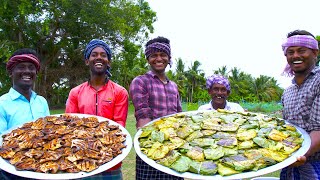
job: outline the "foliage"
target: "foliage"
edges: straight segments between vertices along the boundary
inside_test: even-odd
[[[1,49],[1,61],[5,62],[13,51],[19,48],[26,47],[34,48],[40,56],[41,62],[41,68],[35,88],[37,92],[47,98],[51,105],[60,103],[66,99],[68,93],[57,93],[55,88],[61,88],[68,92],[73,87],[87,80],[90,72],[83,62],[83,51],[86,45],[91,39],[96,38],[105,40],[111,46],[114,55],[113,60],[115,63],[115,71],[121,69],[121,73],[115,73],[116,77],[114,81],[123,82],[127,87],[133,76],[142,72],[138,72],[128,77],[125,75],[135,68],[135,62],[141,60],[140,43],[144,42],[153,31],[153,24],[156,20],[156,16],[155,12],[151,10],[148,3],[143,0],[103,0],[99,1],[91,0],[84,1],[72,0],[50,0],[46,1],[38,0],[33,1],[19,0],[2,0],[0,3],[0,42],[5,42],[6,48]],[[0,82],[6,87],[10,87],[7,76],[0,76]],[[5,93],[7,89],[1,89],[1,94]],[[0,73],[1,75],[5,73],[2,68]],[[147,63],[144,59],[143,63]]]
[[[282,106],[281,103],[275,102],[263,103],[245,102],[241,102],[240,105],[245,109],[248,111],[253,112],[257,112],[268,113],[280,111],[282,110]]]

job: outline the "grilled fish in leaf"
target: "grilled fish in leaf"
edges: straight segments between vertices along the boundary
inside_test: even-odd
[[[174,128],[163,128],[159,130],[161,131],[160,132],[164,133],[164,139],[167,140],[170,138],[175,137],[177,136],[176,132]]]
[[[196,147],[192,147],[186,154],[186,156],[187,156],[193,160],[199,161],[201,161],[199,162],[204,161],[204,156],[203,149],[199,147],[195,146]]]
[[[140,140],[139,138],[139,143],[140,147],[145,148],[151,148],[153,143],[155,143],[149,139],[145,138],[141,138]]]
[[[177,162],[178,157],[179,159],[181,155],[178,151],[174,150],[172,150],[167,154],[168,155],[158,161],[161,164],[167,167],[170,167],[176,160]]]
[[[210,146],[214,146],[215,144],[215,140],[210,138],[199,138],[192,140],[190,143],[190,145],[195,146],[206,147]]]
[[[281,162],[285,160],[288,156],[287,154],[282,153],[278,151],[269,150],[269,149],[262,148],[258,150],[262,151],[261,152],[263,156],[273,159],[278,162]]]
[[[237,171],[243,171],[252,169],[254,166],[254,160],[247,159],[247,158],[242,155],[236,155],[232,156],[226,157],[221,160],[221,163],[234,168]]]
[[[221,115],[219,118],[223,120],[225,124],[233,123],[236,119],[240,118],[242,116],[239,114],[228,114],[224,115]]]
[[[202,122],[204,120],[203,116],[199,115],[195,115],[191,116],[192,121],[196,123]]]
[[[225,147],[232,147],[237,146],[238,142],[236,138],[232,137],[228,138],[221,139],[217,141],[217,145],[219,145]]]
[[[223,147],[224,156],[237,155],[238,153],[238,149],[236,147],[232,148],[229,148]]]
[[[280,131],[276,130],[277,129],[272,129],[272,130],[269,134],[268,136],[270,140],[271,139],[277,141],[281,141],[289,136],[285,134]]]
[[[220,163],[218,163],[218,173],[222,176],[226,176],[236,174],[241,173],[241,171],[237,171],[230,167],[225,166]]]
[[[238,147],[238,149],[249,149],[253,147],[254,147],[254,142],[252,140],[248,140],[248,141],[239,142]]]
[[[220,147],[214,148],[210,148],[206,149],[203,151],[205,156],[205,159],[212,160],[216,160],[224,156],[224,152],[222,147],[218,146]]]
[[[239,129],[237,133],[237,139],[241,141],[247,141],[252,139],[257,136],[257,133],[255,129],[247,129],[249,130],[243,129]]]
[[[234,123],[230,123],[226,124],[225,123],[222,127],[221,125],[221,131],[225,131],[232,132],[238,131],[237,130],[239,127],[239,125]]]
[[[271,132],[273,128],[269,127],[265,128],[261,128],[258,132],[258,136],[263,137],[268,137],[269,133]]]
[[[236,119],[235,118],[234,123],[238,124],[241,125],[242,125],[247,122],[247,119],[245,118],[240,117]]]
[[[177,171],[180,172],[184,172],[188,171],[188,170],[190,166],[190,164],[192,161],[191,159],[185,156],[181,156],[180,158],[171,165],[171,169],[172,168]]]
[[[221,119],[217,118],[212,118],[214,119],[206,119],[202,121],[201,126],[202,129],[212,130],[221,131]]]
[[[202,162],[192,161],[191,161],[189,169],[189,171],[197,174],[200,174],[200,170]]]
[[[186,139],[186,140],[190,142],[191,141],[197,138],[203,137],[204,136],[202,132],[198,130],[199,131],[195,131],[189,135]]]
[[[204,136],[210,136],[216,133],[216,131],[210,130],[201,130],[201,132],[203,135]]]
[[[261,147],[266,148],[268,148],[272,146],[275,146],[276,144],[275,142],[262,137],[256,137],[252,139],[254,140],[253,141]]]
[[[237,137],[236,136],[234,133],[222,132],[218,132],[213,135],[211,136],[216,139],[221,139],[233,137]]]
[[[183,139],[190,135],[193,131],[194,132],[193,128],[187,125],[185,126],[180,127],[177,131],[177,136]]]
[[[157,129],[168,128],[172,128],[176,129],[180,127],[179,126],[178,119],[177,119],[174,117],[169,117],[164,120],[160,120],[159,122],[155,122],[155,127],[159,128]]]
[[[160,142],[161,143],[165,140],[164,133],[159,131],[153,131],[151,134],[151,140],[155,142]]]
[[[184,145],[186,141],[178,137],[173,137],[171,138],[170,139],[170,143],[166,144],[168,145],[170,150],[176,149],[179,148]]]
[[[259,121],[259,124],[260,128],[266,128],[270,127],[273,128],[277,127],[277,121],[273,120],[274,121],[266,121],[263,120]]]
[[[286,130],[287,131],[282,131],[282,134],[283,132],[286,136],[297,137],[297,138],[301,137],[301,134],[300,133],[296,131]]]
[[[255,129],[259,127],[258,124],[251,124],[247,123],[249,124],[244,124],[240,126],[240,128],[245,129]]]
[[[202,162],[200,168],[200,172],[198,173],[205,175],[212,175],[216,174],[218,169],[217,164],[213,163],[215,162],[209,161],[204,161],[206,162]]]

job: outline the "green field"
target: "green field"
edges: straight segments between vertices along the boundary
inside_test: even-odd
[[[134,150],[134,148],[132,148],[129,154],[124,160],[122,165],[122,169],[124,180],[134,180],[135,178],[135,158],[136,154]],[[129,108],[128,116],[126,124],[126,128],[130,134],[132,138],[133,139],[136,132],[135,122],[134,113],[134,109],[132,105],[130,105]],[[189,110],[187,111],[195,110],[199,107],[198,106],[194,104],[190,104],[188,105],[184,104],[183,107],[184,110]],[[262,108],[260,104],[256,105],[251,103],[249,104],[240,104],[246,109],[252,110],[250,108],[251,106],[254,110],[254,106],[258,106],[258,108]],[[56,110],[51,110],[51,114],[59,114],[64,113],[64,109],[60,109]],[[264,176],[273,177],[279,177],[279,171],[272,173],[264,175]],[[263,110],[259,109],[264,112],[272,113],[271,110],[268,110],[269,106],[265,106]],[[272,106],[272,111],[278,112],[280,108],[274,109],[274,106]]]

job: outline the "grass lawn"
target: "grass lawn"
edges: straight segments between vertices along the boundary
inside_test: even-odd
[[[123,160],[122,167],[122,171],[124,180],[134,180],[135,178],[135,160],[136,154],[134,148],[133,146],[128,156]],[[126,128],[130,134],[132,138],[133,139],[136,132],[135,120],[134,115],[134,109],[132,105],[130,105],[129,108],[128,116],[126,124]],[[279,177],[280,170],[272,173],[264,175],[264,177],[268,176],[269,177]],[[59,114],[64,113],[64,109],[60,109],[56,110],[51,110],[51,114]],[[188,107],[184,107],[184,109],[188,109],[189,111],[194,110],[198,107],[188,106]]]

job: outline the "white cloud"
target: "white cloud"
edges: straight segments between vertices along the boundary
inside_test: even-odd
[[[239,69],[256,77],[263,75],[274,77],[282,87],[286,87],[291,83],[291,79],[281,76],[282,71],[286,64],[286,60],[281,50],[281,44],[285,38],[288,32],[298,29],[304,29],[316,35],[320,35],[319,11],[317,9],[320,4],[320,0],[270,0],[266,1],[256,0],[225,0],[221,1],[215,0],[148,0],[150,6],[157,14],[158,20],[154,23],[155,31],[150,37],[164,36],[170,39],[173,59],[183,58],[188,68],[192,61],[199,60],[202,64],[201,68],[205,71],[207,75],[211,75],[213,71],[225,65],[230,69],[237,66]]]

